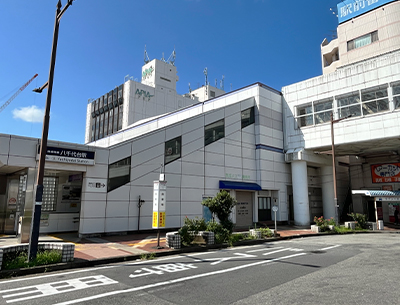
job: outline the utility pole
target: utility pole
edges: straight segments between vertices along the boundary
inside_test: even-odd
[[[35,205],[33,214],[33,218],[31,226],[29,242],[29,259],[30,261],[35,259],[37,254],[40,224],[42,202],[43,200],[43,181],[44,175],[45,159],[47,148],[47,144],[50,115],[50,110],[53,86],[54,70],[56,58],[57,44],[58,39],[59,23],[62,16],[69,6],[72,5],[73,0],[69,0],[65,7],[61,10],[62,5],[60,0],[58,0],[57,6],[53,36],[52,48],[48,81],[40,88],[33,90],[36,92],[41,93],[43,89],[47,87],[47,93],[45,111],[40,148],[39,167],[37,177],[37,182],[35,200]]]

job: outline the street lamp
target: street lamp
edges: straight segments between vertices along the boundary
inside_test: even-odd
[[[45,159],[47,148],[47,144],[50,114],[51,99],[52,95],[53,82],[58,36],[59,23],[62,16],[69,6],[72,5],[73,0],[69,0],[65,7],[61,10],[62,5],[60,0],[58,0],[53,35],[53,40],[50,64],[49,75],[48,81],[41,87],[33,90],[34,91],[40,93],[47,87],[47,93],[45,111],[40,148],[39,167],[37,177],[37,182],[35,200],[35,205],[29,241],[29,260],[35,259],[37,254],[40,224],[42,200],[43,200],[43,184]]]
[[[334,199],[335,215],[336,225],[340,224],[339,223],[339,208],[337,196],[337,192],[336,173],[335,152],[334,137],[334,123],[336,123],[345,119],[349,118],[353,116],[353,113],[348,116],[339,119],[333,120],[333,111],[330,115],[331,129],[331,135],[332,155],[332,159],[333,175],[334,195]]]

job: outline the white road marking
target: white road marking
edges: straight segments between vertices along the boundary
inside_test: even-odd
[[[238,266],[226,269],[209,272],[195,275],[166,281],[132,288],[130,289],[114,291],[83,298],[72,300],[67,301],[59,304],[60,305],[65,305],[74,304],[82,302],[101,298],[114,295],[133,292],[172,284],[182,282],[210,276],[218,274],[221,274],[238,270],[263,264],[270,263],[299,256],[306,255],[306,253],[298,253],[278,258],[250,263],[250,264]]]
[[[78,270],[73,271],[56,273],[38,276],[32,277],[20,278],[12,280],[4,281],[0,281],[0,285],[14,282],[24,281],[36,279],[46,278],[50,277],[67,275],[72,274],[78,273],[87,272],[98,270],[107,269],[116,267],[118,266],[112,265],[108,266],[106,266],[94,268]]]
[[[0,294],[2,294],[4,299],[10,299],[5,302],[9,303],[18,302],[36,298],[39,298],[47,296],[89,288],[93,287],[113,284],[117,284],[118,282],[102,275],[97,275],[95,276],[91,276],[62,281],[31,286],[26,287],[22,287],[0,291]],[[25,297],[20,297],[24,295],[28,295]]]
[[[264,255],[268,255],[273,254],[284,251],[289,251],[298,252],[303,251],[302,249],[292,248],[285,248],[278,250],[269,252],[267,253],[262,254]]]
[[[161,275],[165,273],[165,272],[170,273],[171,273],[192,269],[196,269],[197,267],[192,264],[174,263],[172,264],[168,264],[160,265],[152,267],[153,269],[157,269],[158,270],[153,270],[149,268],[143,268],[135,271],[133,272],[137,274],[130,274],[129,276],[130,278],[134,278],[153,274]],[[147,273],[142,273],[142,271],[144,271]]]
[[[280,249],[284,247],[276,247],[274,248],[265,248],[253,250],[246,251],[246,253],[251,253],[255,252],[266,251],[274,249]]]
[[[231,259],[235,259],[238,258],[237,256],[246,257],[256,257],[256,255],[252,255],[241,253],[234,253],[234,255],[238,255],[234,257],[219,258],[215,258],[207,259],[208,260],[217,260],[217,261],[210,264],[211,265],[215,265],[220,263]]]
[[[340,246],[342,245],[336,245],[332,246],[320,249],[320,251],[322,251],[332,249]]]

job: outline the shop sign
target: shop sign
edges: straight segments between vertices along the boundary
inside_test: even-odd
[[[231,173],[225,173],[225,178],[228,179],[233,179],[246,180],[250,180],[250,175],[235,174]]]
[[[147,78],[151,77],[154,70],[154,69],[151,65],[150,68],[146,69],[143,70],[142,74],[142,78],[143,80]]]
[[[377,183],[400,182],[400,163],[390,163],[386,164],[381,164],[371,165],[371,169],[372,183]]]
[[[148,102],[149,101],[151,97],[152,97],[155,95],[151,95],[149,91],[142,90],[138,89],[136,89],[135,95],[137,95],[140,97],[138,98],[143,97],[143,99],[145,99],[147,98]]]
[[[94,151],[86,151],[66,148],[58,147],[47,146],[47,149],[45,159],[46,161],[53,162],[65,163],[83,165],[94,165],[95,153]],[[38,151],[37,160],[39,159],[40,149],[40,145],[38,145]]]
[[[392,2],[396,0],[345,0],[337,3],[338,18],[339,24],[346,21],[365,13],[383,5]]]

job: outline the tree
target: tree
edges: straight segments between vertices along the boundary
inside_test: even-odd
[[[233,208],[236,204],[236,200],[230,196],[229,192],[223,191],[219,192],[216,196],[212,198],[206,198],[201,204],[209,208],[212,214],[217,216],[222,226],[232,232],[233,228],[233,224],[229,217]]]

